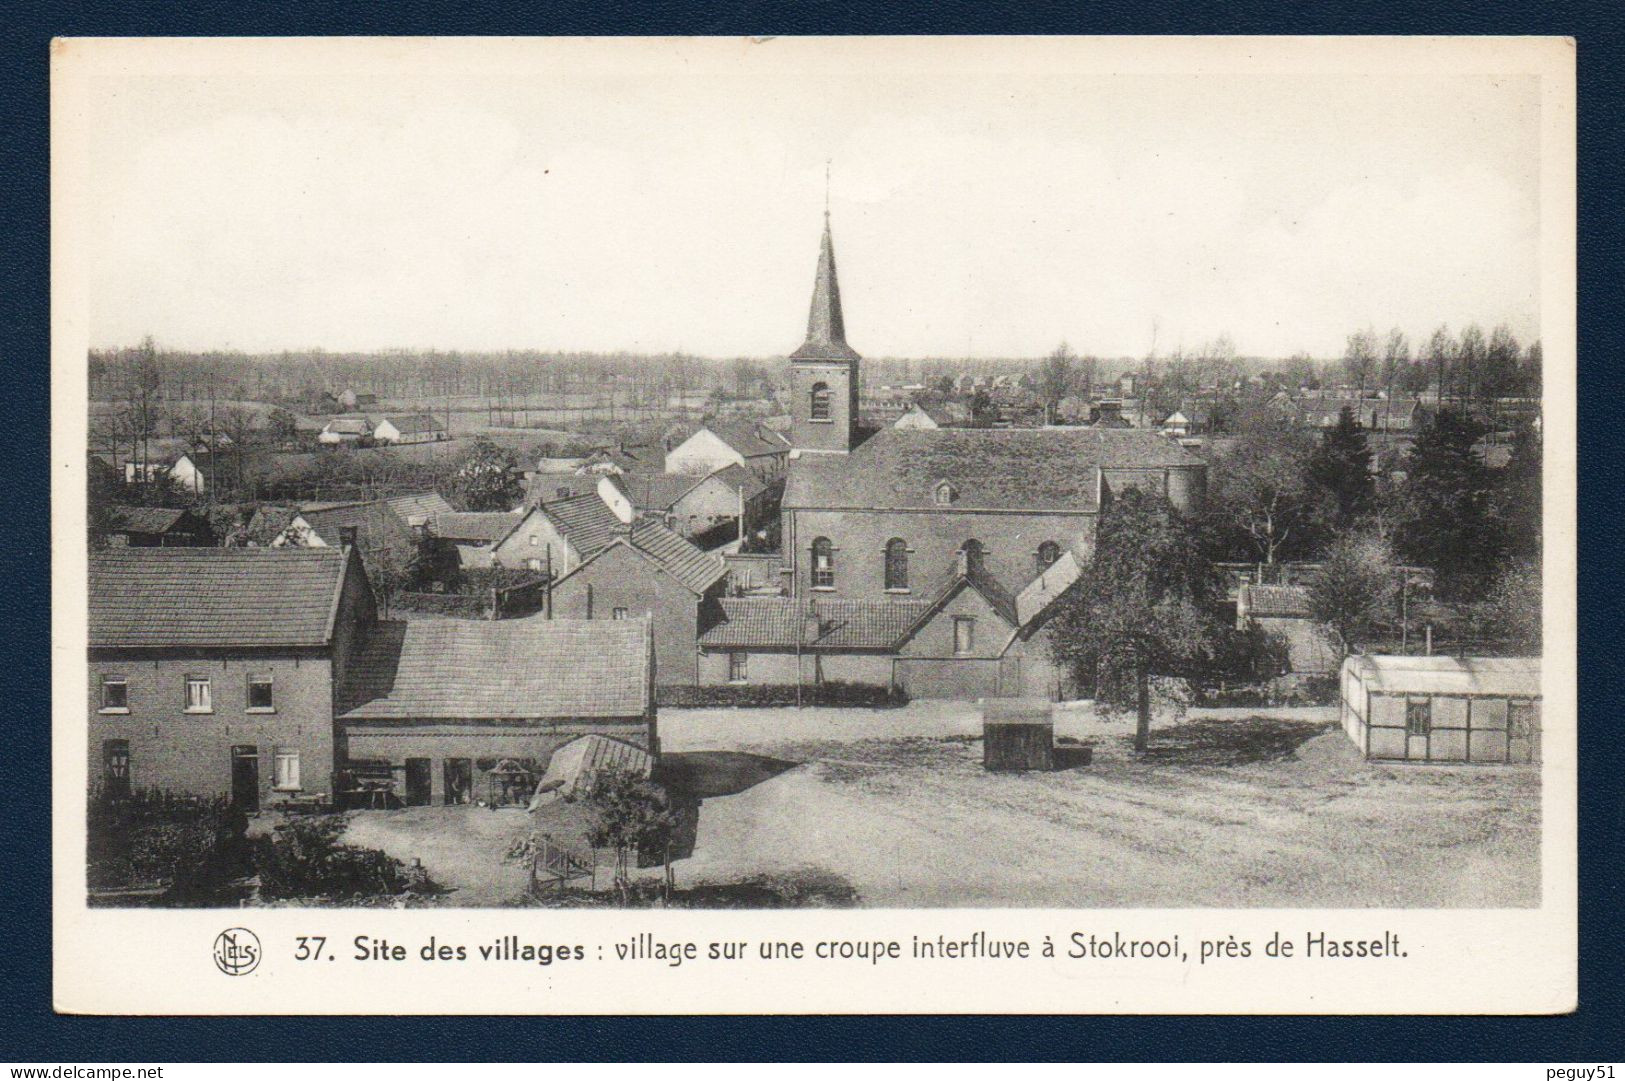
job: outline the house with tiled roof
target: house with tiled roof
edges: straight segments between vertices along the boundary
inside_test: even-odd
[[[511,534],[524,516],[520,513],[505,511],[455,512],[435,514],[427,523],[428,531],[438,540],[455,545],[461,566],[465,568],[487,568],[492,566],[497,545]]]
[[[706,476],[731,465],[739,465],[767,482],[783,475],[790,449],[789,443],[778,433],[749,422],[714,422],[703,426],[665,454],[664,472]]]
[[[921,599],[867,600],[779,597],[723,598],[720,621],[700,635],[699,677],[704,684],[785,684],[848,681],[897,687],[915,698],[968,698],[992,696],[1062,697],[1067,685],[1049,655],[1046,628],[1054,603],[1076,579],[1077,563],[1065,555],[1049,573],[1049,588],[1013,595],[983,570],[963,561],[957,570],[921,593]]]
[[[748,528],[761,520],[771,511],[776,485],[738,464],[731,464],[705,475],[674,473],[620,475],[613,479],[640,513],[655,516],[685,537],[695,537],[724,524],[744,519]]]
[[[287,526],[270,541],[272,547],[339,547],[349,543],[359,546],[365,557],[401,566],[410,559],[414,548],[414,539],[410,528],[383,500],[333,503],[306,503],[299,505]]]
[[[354,801],[404,805],[487,803],[493,805],[526,801],[555,753],[586,737],[608,738],[656,756],[659,750],[654,688],[656,673],[650,623],[643,619],[593,621],[535,618],[500,621],[445,620],[378,623],[361,643],[338,691],[337,721],[348,751],[342,782]]]
[[[445,498],[434,491],[424,491],[404,494],[385,498],[384,503],[408,528],[426,524],[431,518],[444,513],[451,513],[455,510]]]
[[[378,444],[413,444],[448,440],[450,436],[444,424],[428,413],[384,416],[375,427],[372,435]]]
[[[551,591],[547,610],[556,618],[617,621],[641,617],[650,620],[661,683],[692,684],[698,679],[695,662],[698,637],[721,617],[719,606],[728,576],[722,558],[702,551],[654,518],[643,517],[629,523],[620,523],[607,543],[557,580]]]
[[[372,592],[355,548],[134,548],[108,549],[91,555],[88,584],[89,776],[93,785],[114,796],[149,789],[203,796],[229,796],[250,812],[279,800],[332,795],[339,752],[333,726],[334,700],[359,636],[377,619]]]
[[[513,519],[511,530],[495,542],[491,554],[492,564],[499,566],[549,572],[556,578],[567,574],[606,546],[624,529],[631,516],[628,510],[623,509],[624,518],[596,494],[588,492],[527,507]]]
[[[317,435],[318,443],[329,446],[350,445],[371,445],[376,424],[367,416],[344,416],[334,418],[328,421]]]

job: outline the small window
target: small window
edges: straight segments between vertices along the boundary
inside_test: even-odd
[[[628,619],[628,609],[625,607],[614,607],[612,610],[612,619],[618,621]]]
[[[951,505],[957,498],[957,489],[950,483],[945,481],[938,484],[935,490],[935,502],[939,505]]]
[[[965,655],[973,652],[975,645],[975,620],[971,617],[954,617],[954,651],[956,655]]]
[[[820,537],[814,540],[811,547],[811,584],[813,588],[833,588],[835,584],[833,552],[833,544],[828,538]]]
[[[274,712],[273,680],[269,674],[252,674],[248,677],[247,692],[247,707],[250,712]]]
[[[1059,545],[1052,541],[1044,541],[1037,549],[1036,556],[1037,570],[1041,572],[1056,563],[1060,557],[1061,551]]]
[[[207,677],[187,676],[186,684],[185,710],[189,713],[212,713],[212,698],[210,682]]]
[[[101,711],[106,712],[128,712],[128,690],[126,678],[121,676],[103,676],[101,688]]]
[[[532,558],[527,561],[527,564],[530,570],[538,572],[542,570],[542,562],[540,559]]]
[[[533,533],[529,535],[529,542],[530,546],[540,546],[540,539],[538,534]]]
[[[831,419],[831,393],[827,384],[820,382],[813,386],[810,397],[810,419],[817,421],[827,421]]]
[[[274,754],[274,774],[273,787],[282,790],[296,790],[301,787],[300,768],[300,759],[298,751],[278,748]]]
[[[748,681],[748,654],[743,652],[733,652],[728,655],[729,671],[729,683],[743,683]]]
[[[885,547],[884,573],[884,589],[903,591],[909,588],[909,564],[907,543],[899,538],[892,538]]]
[[[1414,699],[1408,701],[1406,705],[1406,722],[1407,734],[1411,736],[1426,736],[1430,733],[1431,721],[1431,701],[1427,699]]]

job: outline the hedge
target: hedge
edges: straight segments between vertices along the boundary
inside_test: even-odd
[[[793,684],[723,684],[719,685],[677,685],[657,686],[657,704],[677,708],[794,706],[798,702],[798,687]],[[799,691],[800,702],[804,705],[891,708],[906,705],[909,699],[905,691],[885,685],[839,681],[804,684]]]

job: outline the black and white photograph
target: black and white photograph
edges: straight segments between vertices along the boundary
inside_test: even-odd
[[[1178,43],[1140,46],[1115,65],[1064,40],[467,42],[458,62],[437,64],[432,47],[283,42],[111,46],[58,96],[58,217],[79,272],[56,355],[58,572],[58,644],[81,673],[59,696],[57,802],[84,816],[57,868],[81,910],[267,910],[1136,910],[1541,910],[1572,889],[1572,840],[1553,848],[1553,813],[1573,804],[1573,291],[1560,260],[1572,233],[1572,161],[1553,167],[1553,100],[1572,110],[1572,55],[1411,42],[1393,64],[1281,44],[1280,63],[1186,61]]]

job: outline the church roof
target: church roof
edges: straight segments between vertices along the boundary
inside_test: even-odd
[[[1085,428],[1027,429],[974,429],[950,428],[907,430],[888,428],[873,435],[848,455],[837,458],[806,456],[793,460],[782,504],[788,508],[855,508],[949,512],[980,509],[1006,510],[1097,511],[1097,468],[1130,470],[1201,465],[1202,461],[1156,431],[1137,429],[1120,430]],[[945,481],[950,487],[950,503],[938,503],[936,492]]]
[[[807,340],[790,356],[792,360],[854,362],[860,359],[859,355],[846,341],[832,238],[828,220],[826,216],[808,321]]]

